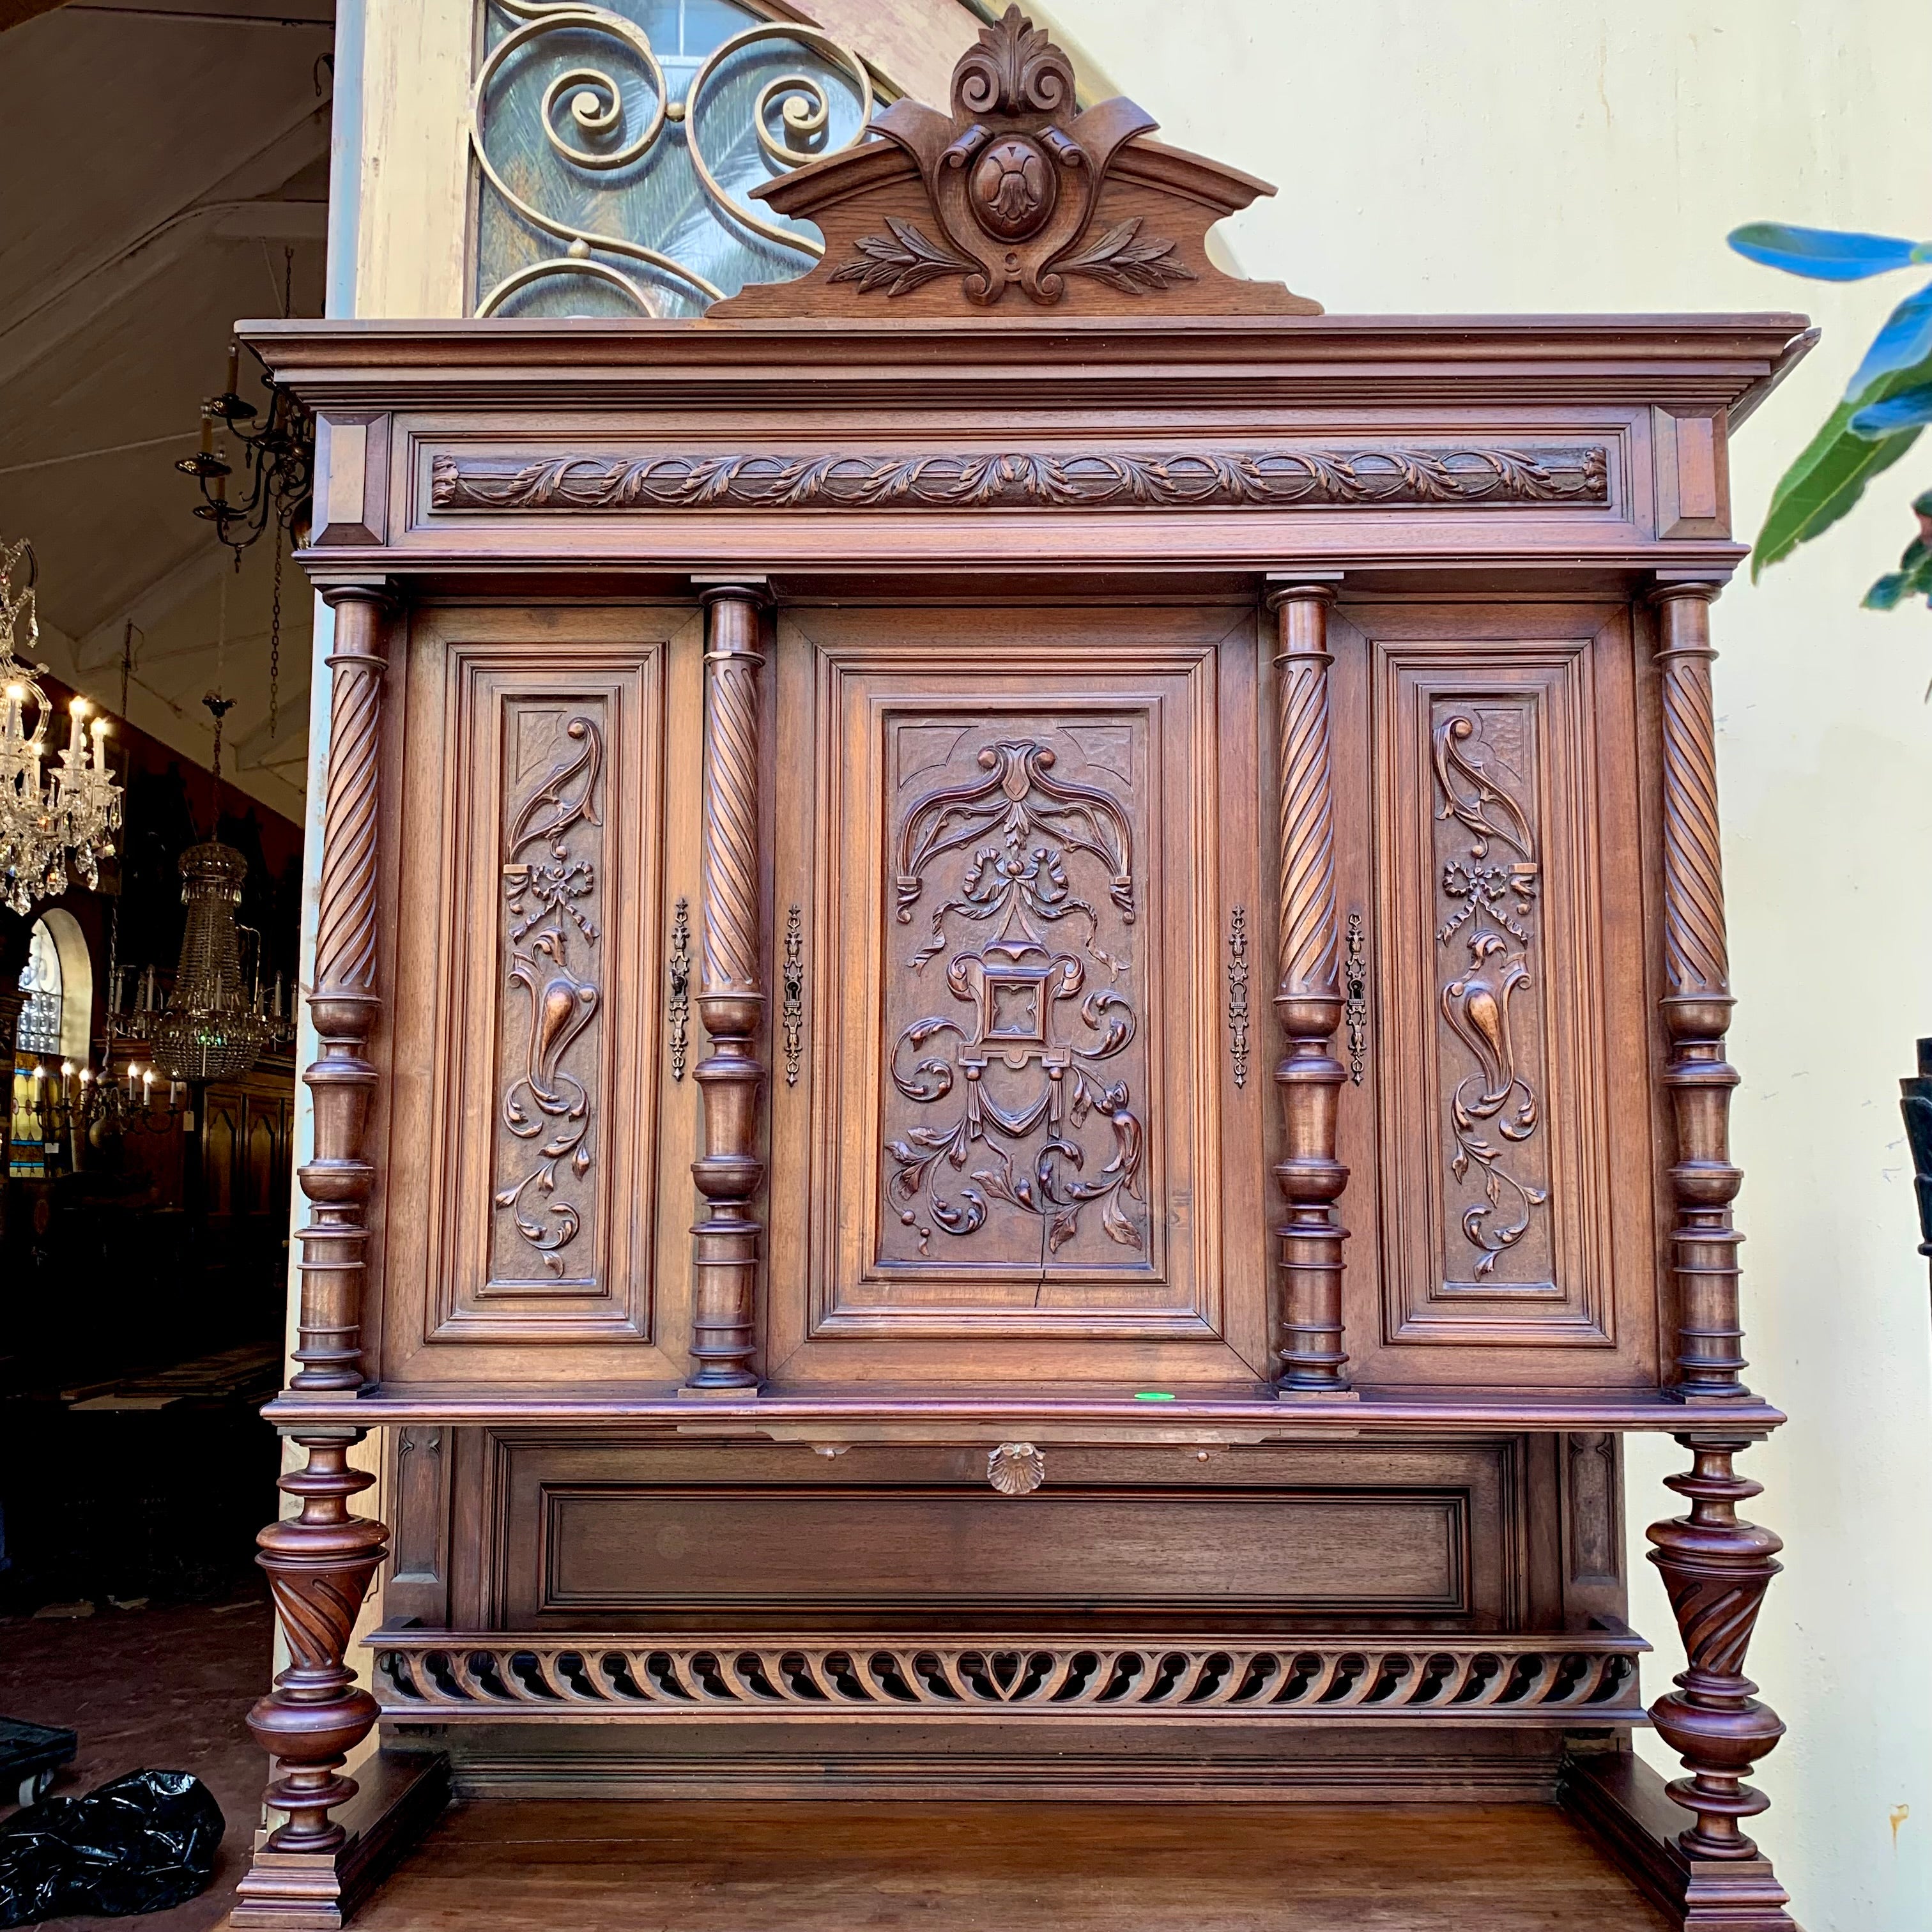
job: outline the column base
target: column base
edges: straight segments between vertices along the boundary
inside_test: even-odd
[[[356,1771],[358,1794],[334,1815],[347,1834],[344,1844],[330,1852],[280,1852],[267,1847],[266,1832],[258,1833],[251,1864],[237,1887],[237,1902],[226,1923],[233,1928],[274,1928],[274,1932],[338,1932],[401,1858],[422,1838],[450,1800],[451,1785],[448,1760],[440,1754],[385,1750],[379,1751]]]
[[[1665,1779],[1634,1754],[1618,1751],[1567,1759],[1559,1780],[1558,1802],[1592,1828],[1622,1868],[1682,1932],[1802,1932],[1787,1911],[1788,1897],[1766,1858],[1714,1860],[1691,1856],[1678,1840],[1690,1816],[1667,1796]]]

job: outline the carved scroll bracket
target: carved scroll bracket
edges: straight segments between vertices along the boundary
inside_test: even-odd
[[[756,1388],[755,1294],[762,1232],[752,1206],[764,1174],[757,1150],[759,1104],[767,1071],[758,1055],[766,1010],[760,878],[761,612],[768,596],[761,578],[693,580],[707,610],[700,896],[701,929],[698,1005],[712,1050],[693,1072],[704,1097],[705,1153],[692,1169],[705,1210],[692,1229],[697,1286],[688,1394],[731,1394]]]
[[[1327,627],[1340,573],[1315,572],[1270,578],[1268,602],[1278,617],[1280,647],[1276,657],[1280,760],[1278,983],[1274,1001],[1288,1049],[1276,1072],[1284,1114],[1284,1157],[1274,1171],[1288,1210],[1281,1238],[1282,1395],[1347,1393],[1342,1310],[1342,1244],[1347,1236],[1335,1210],[1349,1176],[1336,1156],[1339,1092],[1348,1076],[1331,1048],[1344,1010],[1336,890]]]

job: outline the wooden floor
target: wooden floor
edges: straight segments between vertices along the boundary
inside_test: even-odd
[[[676,1804],[489,1801],[458,1807],[356,1918],[361,1932],[1658,1932],[1665,1924],[1574,1821],[1544,1807],[1369,1808],[806,1804]]]

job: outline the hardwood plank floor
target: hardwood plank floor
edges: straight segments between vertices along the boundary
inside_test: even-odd
[[[457,1807],[357,1918],[362,1932],[1660,1932],[1665,1924],[1583,1830],[1564,1814],[1546,1806],[1336,1808],[1300,1806],[751,1804],[484,1801]]]

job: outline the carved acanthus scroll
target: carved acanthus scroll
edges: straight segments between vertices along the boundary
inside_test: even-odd
[[[1054,776],[1053,748],[1028,739],[988,744],[976,754],[983,778],[930,790],[907,811],[896,840],[896,920],[907,925],[938,871],[947,894],[932,910],[928,932],[906,963],[915,974],[951,945],[944,981],[962,1014],[942,1011],[916,1018],[898,1032],[889,1063],[892,1087],[922,1112],[886,1145],[888,1203],[926,1253],[932,1230],[967,1237],[987,1225],[994,1200],[1042,1221],[1046,1256],[1055,1254],[1078,1232],[1082,1209],[1098,1202],[1103,1232],[1123,1247],[1145,1250],[1142,1202],[1144,1129],[1125,1078],[1108,1065],[1136,1039],[1140,1018],[1118,981],[1130,963],[1101,944],[1101,914],[1077,875],[1091,869],[1123,925],[1135,919],[1132,827],[1126,809],[1108,792]],[[1082,1134],[1092,1121],[1106,1124],[1112,1151],[1091,1170]],[[1003,1093],[987,1077],[996,1064],[1025,1080]],[[992,928],[982,944],[966,944],[974,926]],[[1089,991],[1090,965],[1106,976]]]
[[[518,809],[506,832],[502,866],[508,980],[525,1004],[523,1066],[506,1084],[498,1106],[502,1128],[520,1148],[494,1197],[496,1208],[511,1214],[516,1231],[554,1276],[562,1274],[564,1250],[580,1231],[581,1214],[568,1190],[590,1169],[592,1095],[586,1080],[564,1064],[566,1056],[598,1014],[602,993],[590,972],[600,933],[588,910],[598,891],[598,864],[572,844],[578,829],[601,827],[597,794],[603,759],[603,737],[594,719],[576,716],[563,727],[562,753]]]
[[[1480,1253],[1474,1269],[1478,1280],[1490,1277],[1498,1259],[1528,1233],[1534,1210],[1547,1204],[1548,1190],[1524,1176],[1512,1153],[1534,1136],[1541,1123],[1540,1096],[1519,1055],[1511,1017],[1512,1003],[1533,983],[1531,963],[1539,870],[1532,829],[1522,808],[1496,778],[1477,717],[1453,706],[1438,718],[1431,733],[1439,820],[1456,822],[1469,836],[1466,849],[1444,858],[1439,884],[1446,908],[1436,942],[1465,951],[1468,958],[1442,984],[1438,1003],[1444,1023],[1474,1066],[1456,1082],[1449,1100],[1452,1173],[1460,1183],[1475,1175],[1480,1198],[1466,1205],[1460,1220],[1465,1238]]]

